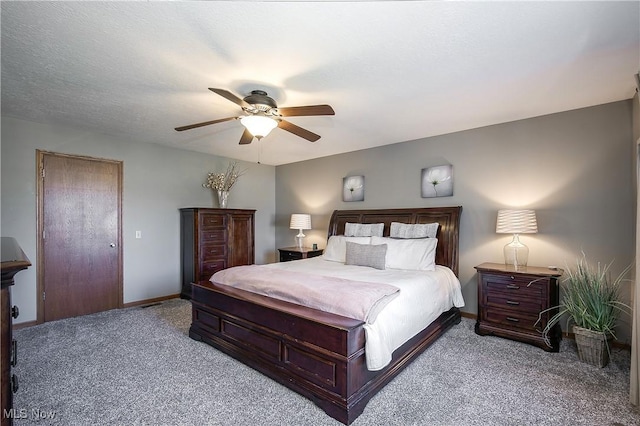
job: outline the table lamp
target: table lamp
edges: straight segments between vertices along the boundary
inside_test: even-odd
[[[292,214],[290,221],[290,229],[298,229],[299,233],[296,235],[297,247],[302,249],[303,245],[303,240],[305,237],[303,230],[307,230],[311,229],[311,218],[309,214]]]
[[[504,259],[507,266],[512,266],[516,269],[527,266],[529,251],[528,247],[520,242],[519,238],[519,234],[526,233],[537,233],[537,224],[535,210],[520,210],[502,209],[498,211],[496,229],[496,233],[508,233],[513,234],[513,240],[508,244],[504,246]]]

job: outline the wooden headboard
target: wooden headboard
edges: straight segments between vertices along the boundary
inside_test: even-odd
[[[328,236],[337,235],[344,235],[345,223],[384,223],[384,236],[389,236],[390,222],[398,222],[410,224],[440,223],[437,235],[438,241],[436,253],[436,264],[449,267],[457,276],[459,259],[459,233],[461,206],[452,207],[411,208],[391,209],[353,210],[335,210],[331,217],[328,230]]]

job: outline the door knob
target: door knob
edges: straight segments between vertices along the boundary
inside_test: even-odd
[[[114,243],[110,243],[109,246],[113,248],[114,247],[116,247],[116,244]]]

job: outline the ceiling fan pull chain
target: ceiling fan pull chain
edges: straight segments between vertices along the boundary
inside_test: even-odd
[[[261,158],[262,144],[260,140],[259,139],[257,144],[258,146],[258,164],[261,164]]]

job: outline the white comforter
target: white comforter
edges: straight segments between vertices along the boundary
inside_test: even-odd
[[[452,308],[464,306],[460,282],[450,269],[442,266],[436,266],[436,271],[415,271],[388,269],[380,270],[368,267],[350,265],[326,260],[321,257],[288,262],[282,262],[265,265],[267,267],[360,281],[386,283],[400,288],[400,294],[387,305],[378,315],[374,322],[365,324],[366,340],[365,349],[367,368],[372,371],[383,369],[391,360],[393,351],[399,347],[436,319],[442,313]]]

